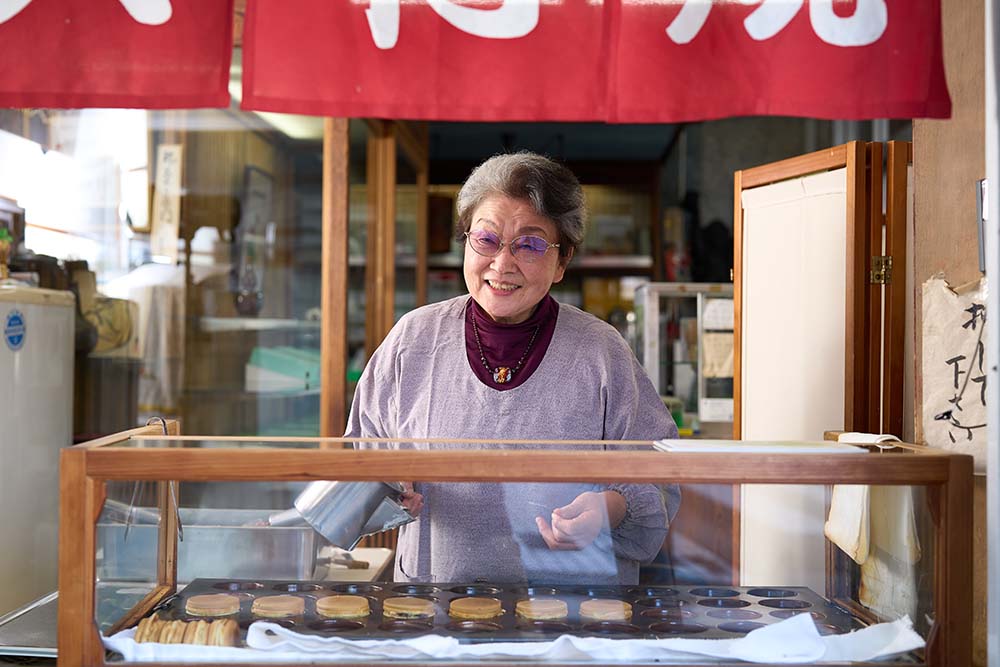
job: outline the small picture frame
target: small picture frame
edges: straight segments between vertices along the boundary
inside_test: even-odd
[[[243,316],[256,316],[263,305],[267,251],[271,242],[269,235],[274,231],[274,180],[270,174],[257,167],[249,166],[244,170],[244,186],[241,198],[240,219],[233,236],[233,268],[231,276],[231,284],[237,311]]]

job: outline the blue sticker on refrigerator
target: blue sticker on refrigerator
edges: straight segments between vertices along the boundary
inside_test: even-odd
[[[19,310],[12,310],[6,315],[3,332],[4,339],[8,347],[13,351],[17,351],[23,347],[26,336],[26,329],[24,316]]]

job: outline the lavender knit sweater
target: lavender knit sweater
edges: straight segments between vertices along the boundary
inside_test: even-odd
[[[471,439],[652,439],[677,437],[677,427],[620,333],[602,321],[569,305],[560,305],[554,336],[539,367],[522,386],[501,392],[484,385],[473,373],[466,353],[464,314],[468,295],[413,310],[399,321],[368,363],[357,386],[346,435],[364,437]],[[478,579],[496,582],[626,584],[637,583],[639,563],[650,561],[658,552],[680,500],[676,486],[665,487],[668,508],[657,486],[622,484],[484,483],[417,483],[416,490],[424,495],[424,506],[418,520],[401,528],[395,570],[396,581],[472,582]],[[582,491],[612,488],[623,494],[628,505],[624,521],[612,531],[606,530],[587,548],[577,551],[549,551],[533,520],[571,502]],[[426,448],[426,443],[403,443],[399,447]]]

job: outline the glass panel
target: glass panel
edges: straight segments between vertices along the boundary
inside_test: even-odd
[[[419,201],[417,186],[417,173],[414,166],[408,159],[405,153],[397,142],[396,159],[396,177],[395,274],[394,321],[398,321],[401,316],[416,307],[416,276],[417,224],[418,206],[426,204]]]
[[[651,192],[634,187],[589,185],[584,187],[590,218],[583,250],[584,255],[595,256],[605,255],[621,257],[634,256],[650,256],[649,233],[650,217],[652,213],[652,199]]]
[[[459,187],[447,185],[430,185],[428,197],[428,260],[427,299],[428,303],[438,302],[467,293],[462,270],[464,251],[464,243],[455,239],[455,227],[457,220],[455,202]]]
[[[0,130],[0,165],[4,194],[24,210],[24,238],[11,263],[16,275],[34,285],[76,292],[79,308],[75,331],[75,402],[64,407],[72,413],[74,440],[80,441],[131,428],[156,415],[181,418],[188,433],[317,435],[319,430],[322,165],[322,119],[241,112],[236,98],[230,108],[171,111],[86,109],[32,111],[49,129],[28,139]],[[237,50],[231,89],[239,96],[240,68]]]
[[[205,509],[197,501],[180,503],[185,537],[179,548],[178,573],[183,588],[155,612],[162,621],[234,618],[240,646],[254,621],[274,621],[307,642],[334,636],[346,640],[403,640],[434,634],[457,640],[455,646],[474,647],[479,659],[500,641],[531,642],[541,654],[561,635],[601,640],[576,649],[613,662],[659,661],[664,662],[719,661],[711,642],[672,647],[668,639],[738,639],[766,627],[782,637],[753,643],[762,662],[787,650],[821,651],[805,660],[821,663],[827,635],[846,635],[869,626],[909,617],[919,638],[927,639],[934,618],[933,571],[936,534],[925,508],[922,486],[686,485],[635,483],[625,479],[614,482],[414,482],[412,495],[401,482],[324,481],[306,487],[288,512],[273,512],[238,503],[224,509]],[[128,549],[144,548],[123,561],[104,548],[101,572],[125,591],[125,582],[148,582],[153,560],[140,531],[147,525],[155,537],[155,506],[130,511],[136,519]],[[353,547],[362,535],[401,525],[396,555],[382,547]],[[416,449],[507,449],[512,444],[410,443]],[[918,639],[895,654],[877,654],[893,663],[922,664]],[[239,483],[216,483],[220,497],[247,497],[224,488]],[[123,532],[121,522],[108,528],[109,501],[99,530]],[[881,632],[906,634],[907,621]],[[787,498],[810,498],[816,512]],[[567,445],[534,443],[530,448],[565,449]],[[614,643],[620,639],[655,640],[647,644]],[[858,635],[841,646],[857,649]],[[434,654],[425,657],[457,658],[456,653]],[[868,511],[864,525],[856,519],[862,510]],[[113,563],[124,569],[109,577]]]
[[[683,436],[719,438],[729,437],[732,432],[733,404],[733,315],[732,286],[728,284],[682,283],[646,283],[636,287],[630,339],[634,351],[670,410]]]
[[[159,515],[157,507],[157,482],[107,482],[107,498],[97,521],[95,538],[97,583],[95,601],[95,611],[99,628],[105,633],[157,586],[157,570]]]

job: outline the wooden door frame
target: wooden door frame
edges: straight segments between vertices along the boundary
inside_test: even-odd
[[[885,288],[883,375],[887,378],[902,378],[904,373],[905,318],[906,302],[910,295],[906,282],[907,274],[907,254],[906,250],[908,189],[908,169],[913,159],[912,142],[890,141],[887,145],[886,178],[886,240],[885,253],[892,258],[892,278]],[[903,438],[904,399],[902,382],[887,382],[882,394],[881,431]]]
[[[883,212],[883,144],[876,142],[865,144],[865,163],[863,169],[865,176],[864,211],[867,243],[862,258],[871,258],[862,272],[866,303],[865,308],[866,316],[864,346],[861,352],[865,358],[864,366],[867,370],[866,395],[862,424],[852,430],[879,432],[881,425],[882,363],[883,307],[883,285],[873,281],[874,257],[886,254],[883,250],[885,223]]]
[[[866,353],[868,337],[868,319],[867,270],[870,242],[866,229],[867,221],[867,200],[866,143],[857,141],[756,167],[734,172],[734,402],[733,438],[742,439],[742,303],[743,281],[742,273],[744,236],[742,194],[744,190],[825,171],[846,168],[847,191],[846,212],[846,266],[848,270],[845,283],[847,295],[844,317],[845,327],[845,366],[844,429],[850,431],[867,430],[868,383],[877,362]]]

